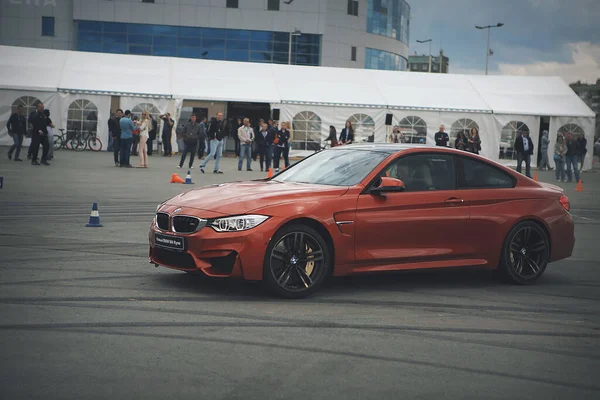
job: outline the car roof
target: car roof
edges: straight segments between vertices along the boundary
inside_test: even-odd
[[[440,147],[426,144],[412,144],[390,143],[361,143],[359,144],[352,144],[348,145],[338,146],[328,149],[333,151],[342,150],[375,151],[383,152],[391,154],[406,150],[413,149],[440,149]]]

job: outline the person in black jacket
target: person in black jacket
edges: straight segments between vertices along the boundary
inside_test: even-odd
[[[42,145],[43,149],[41,164],[50,165],[47,160],[49,150],[48,133],[47,128],[49,124],[48,118],[44,113],[44,107],[43,103],[39,103],[37,107],[36,113],[32,118],[32,123],[33,127],[32,132],[32,165],[41,165],[38,161],[39,146]]]
[[[289,160],[289,146],[290,132],[287,128],[287,124],[284,122],[281,123],[281,128],[276,134],[274,140],[274,158],[273,162],[276,172],[279,172],[279,164],[281,156],[283,155],[285,165],[286,169],[290,165]]]
[[[205,173],[205,168],[209,161],[214,158],[215,162],[213,173],[218,174],[222,174],[223,172],[219,170],[220,159],[221,159],[223,152],[223,146],[224,128],[223,113],[218,112],[215,118],[212,118],[207,131],[207,136],[210,143],[210,153],[206,157],[200,167],[202,173]]]
[[[434,138],[436,146],[448,147],[449,137],[447,133],[445,131],[445,126],[441,125],[438,132],[434,135]]]
[[[346,121],[345,128],[342,129],[339,142],[341,144],[352,144],[354,140],[354,131],[352,125],[350,121]]]
[[[514,149],[517,153],[517,166],[516,171],[521,173],[523,160],[525,161],[526,167],[526,176],[531,177],[530,171],[531,161],[531,155],[533,154],[534,146],[532,141],[528,134],[528,131],[522,130],[520,135],[516,138],[514,145]]]
[[[153,141],[155,140],[157,136],[158,124],[156,120],[153,116],[152,114],[149,114],[151,124],[151,128],[149,131],[149,137],[147,140],[147,154],[148,156],[152,156],[153,148]]]
[[[111,136],[113,139],[113,151],[115,167],[120,167],[119,156],[121,145],[121,133],[120,120],[123,116],[123,109],[117,109],[116,114],[112,116],[109,122]]]
[[[260,170],[268,170],[271,168],[272,158],[272,146],[274,138],[274,134],[272,130],[267,123],[263,122],[261,125],[259,132],[256,132],[255,139],[260,160]]]
[[[27,124],[26,120],[24,116],[24,107],[21,105],[19,105],[16,112],[12,114],[7,123],[7,127],[9,134],[13,139],[13,144],[9,150],[8,154],[8,158],[12,159],[13,151],[15,154],[14,161],[22,161],[19,157],[22,146],[22,144],[27,128]]]

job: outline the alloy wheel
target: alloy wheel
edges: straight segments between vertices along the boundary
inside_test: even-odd
[[[508,261],[513,272],[521,278],[526,280],[531,279],[543,271],[548,261],[548,251],[545,236],[539,229],[532,226],[523,226],[514,234],[510,244]]]

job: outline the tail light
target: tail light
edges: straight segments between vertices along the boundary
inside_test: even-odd
[[[561,204],[565,209],[565,210],[570,211],[570,202],[567,196],[566,195],[562,195],[559,200]]]

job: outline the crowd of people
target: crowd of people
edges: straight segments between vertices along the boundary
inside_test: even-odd
[[[31,112],[26,120],[24,113],[24,106],[18,105],[16,112],[12,114],[7,123],[7,127],[9,134],[13,140],[13,144],[10,148],[8,154],[8,159],[13,160],[18,162],[23,161],[20,157],[23,141],[25,137],[31,137],[31,142],[28,151],[27,159],[30,160],[32,165],[50,165],[49,161],[53,159],[54,155],[53,138],[53,130],[55,126],[50,117],[50,111],[44,108],[44,103],[38,103],[35,110]],[[42,146],[42,153],[41,160],[38,158],[40,146]],[[32,127],[28,130],[28,123]]]

